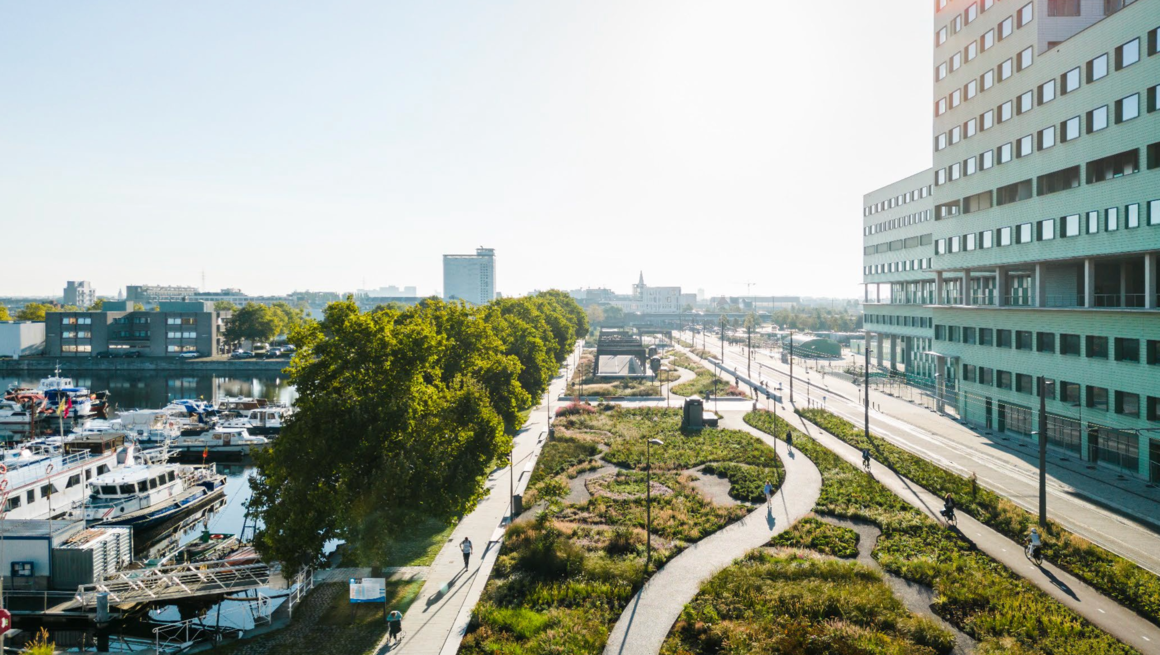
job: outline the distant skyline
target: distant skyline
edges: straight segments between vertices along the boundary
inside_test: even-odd
[[[319,5],[259,1],[243,3],[54,5],[7,2],[0,15],[0,223],[7,274],[0,278],[0,296],[59,295],[67,280],[88,280],[106,297],[129,284],[200,285],[204,268],[207,288],[237,287],[252,295],[416,285],[423,296],[441,287],[442,254],[496,248],[498,292],[513,296],[536,288],[629,287],[642,269],[649,284],[704,288],[711,295],[860,296],[862,194],[931,165],[929,135],[911,127],[930,121],[931,17],[926,2],[767,3],[761,2],[420,3],[336,2]]]

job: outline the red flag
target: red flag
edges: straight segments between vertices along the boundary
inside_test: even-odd
[[[203,451],[203,464],[206,459],[207,459],[208,455],[208,446],[206,446]]]
[[[63,414],[64,418],[68,418],[71,409],[73,405],[71,398],[71,396],[66,396],[66,400],[65,409]]]

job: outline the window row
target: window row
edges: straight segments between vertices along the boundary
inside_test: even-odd
[[[1078,407],[1082,404],[1088,408],[1101,411],[1113,411],[1117,414],[1137,418],[1141,416],[1141,396],[1135,393],[1116,390],[1112,391],[1104,387],[1088,385],[1081,401],[1081,383],[1045,379],[1040,387],[1040,378],[1027,374],[994,369],[964,363],[961,367],[961,376],[964,381],[986,386],[991,386],[1037,397],[1042,393],[1048,399]],[[1148,421],[1160,422],[1160,398],[1146,397],[1146,417]]]
[[[931,210],[923,210],[923,211],[867,226],[864,226],[864,236],[867,236],[932,220]]]
[[[1108,128],[1112,124],[1118,125],[1138,118],[1142,112],[1140,93],[1135,93],[1120,99],[1111,104],[1095,108],[1084,115],[1070,118],[1057,125],[1050,125],[1012,141],[936,170],[934,174],[934,186],[941,186],[975,174],[1054,147],[1059,143],[1067,143],[1080,138],[1084,134],[1093,134]],[[1146,111],[1153,114],[1160,106],[1160,84],[1146,90]],[[935,221],[947,217],[936,208]],[[1153,153],[1151,144],[1147,153],[1150,158]]]
[[[932,258],[927,258],[923,259],[911,259],[900,261],[878,264],[864,266],[864,275],[870,275],[927,270],[931,268]]]
[[[1003,329],[983,328],[937,324],[934,328],[934,340],[1052,354],[1108,360],[1113,353],[1116,362],[1144,362],[1150,365],[1160,366],[1160,340],[1143,340],[1144,350],[1141,350],[1142,339],[1130,337],[1112,337],[1074,334]]]
[[[884,314],[864,314],[864,324],[883,325],[905,327],[930,328],[933,319],[929,317],[903,316]]]
[[[933,239],[933,234],[926,234],[872,245],[864,246],[864,254],[867,255],[877,254],[917,247],[931,244]]]
[[[864,207],[864,218],[868,216],[927,197],[933,192],[929,185],[916,190],[905,193]]]
[[[1074,214],[1059,218],[1050,218],[1018,225],[940,239],[935,242],[935,255],[943,255],[1021,244],[1050,241],[1059,238],[1072,238],[1087,234],[1139,228],[1144,222],[1140,202],[1124,206],[1107,208],[1102,213],[1097,210],[1089,211],[1084,215]],[[1153,200],[1147,203],[1147,225],[1160,227],[1160,200]]]
[[[987,11],[994,5],[995,0],[981,0],[968,6],[962,13],[958,14],[947,24],[936,31],[935,36],[935,47],[941,46],[952,36],[974,21],[980,13]],[[1001,21],[998,26],[990,31],[993,40],[997,28],[1000,40],[1010,37],[1016,27],[1021,28],[1031,23],[1034,17],[1033,3],[1027,3],[1014,14]],[[942,0],[936,0],[936,12],[942,9],[947,3]]]
[[[61,322],[62,325],[91,325],[92,321],[92,317],[80,316],[82,317],[72,316],[62,317]]]

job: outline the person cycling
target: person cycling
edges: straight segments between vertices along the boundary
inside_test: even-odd
[[[870,452],[868,448],[864,448],[862,451],[862,461],[864,469],[869,471],[871,466],[871,456]]]
[[[1027,548],[1027,553],[1030,558],[1034,560],[1038,560],[1040,551],[1042,547],[1042,542],[1037,527],[1032,527]]]
[[[941,513],[945,520],[949,523],[955,522],[955,502],[952,494],[947,493],[944,499],[944,508]]]
[[[397,609],[389,613],[387,620],[388,626],[389,638],[392,642],[398,640],[402,630],[402,614]]]

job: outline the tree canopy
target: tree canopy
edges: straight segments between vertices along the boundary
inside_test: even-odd
[[[17,320],[26,321],[44,321],[46,313],[51,309],[50,305],[32,302],[34,303],[28,303],[21,309],[17,312],[16,316]]]
[[[4,305],[0,305],[0,321],[6,321],[11,320],[8,308]]]
[[[288,370],[299,394],[295,413],[271,448],[255,457],[260,474],[252,479],[253,496],[250,506],[263,526],[254,540],[263,555],[293,570],[319,562],[324,544],[331,539],[357,540],[365,532],[400,534],[423,520],[450,521],[467,513],[483,498],[486,475],[509,451],[520,414],[547,390],[551,378],[588,326],[583,312],[567,294],[549,292],[518,299],[503,299],[477,307],[431,299],[409,308],[384,306],[362,313],[352,299],[329,304],[320,322],[301,322],[290,330],[290,341],[298,348]]]

